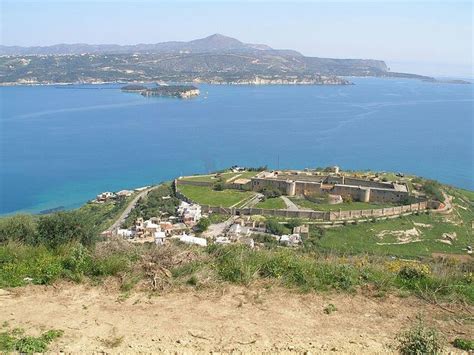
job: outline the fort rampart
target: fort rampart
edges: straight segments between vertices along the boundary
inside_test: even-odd
[[[404,214],[408,214],[422,212],[428,209],[437,208],[433,204],[427,201],[423,201],[415,203],[399,206],[390,207],[375,209],[341,211],[323,211],[301,210],[273,209],[251,208],[230,208],[218,206],[201,205],[203,213],[216,213],[232,215],[256,215],[271,216],[289,218],[294,218],[309,219],[329,222],[334,221],[340,221],[360,219],[377,219],[390,217]],[[178,186],[183,185],[210,186],[212,183],[191,181],[175,180],[174,185],[177,197],[190,203],[196,203],[180,192]]]

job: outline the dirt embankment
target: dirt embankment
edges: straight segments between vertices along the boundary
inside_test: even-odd
[[[159,296],[138,292],[125,299],[113,287],[61,284],[54,287],[30,286],[0,293],[0,323],[7,322],[9,327],[22,327],[29,333],[34,335],[51,328],[64,330],[64,335],[50,347],[50,351],[81,352],[155,352],[164,351],[195,352],[229,352],[233,351],[252,352],[286,352],[293,351],[317,353],[325,351],[335,351],[354,354],[390,352],[388,345],[392,343],[396,333],[414,319],[417,313],[422,312],[430,323],[442,331],[450,341],[456,337],[467,337],[474,332],[474,324],[464,322],[462,313],[472,317],[472,309],[461,308],[452,313],[412,297],[402,298],[391,296],[380,299],[361,295],[333,294],[302,294],[280,289],[230,287],[213,290],[185,291],[168,293]],[[338,309],[328,315],[323,310],[328,304],[332,304]]]

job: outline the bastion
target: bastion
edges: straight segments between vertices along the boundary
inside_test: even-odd
[[[250,189],[254,191],[260,191],[267,187],[276,188],[283,194],[288,196],[303,195],[321,195],[325,194],[340,195],[344,198],[350,198],[355,201],[367,202],[390,203],[394,203],[406,201],[409,197],[408,189],[406,185],[392,182],[385,182],[375,181],[353,177],[348,177],[338,173],[330,174],[324,174],[314,171],[264,171],[251,178],[250,185]]]

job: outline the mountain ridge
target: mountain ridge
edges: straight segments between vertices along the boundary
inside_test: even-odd
[[[344,85],[350,82],[338,76],[363,76],[415,78],[430,81],[434,78],[412,74],[390,72],[384,60],[368,59],[341,59],[303,56],[300,52],[289,49],[275,49],[264,44],[249,44],[234,38],[218,34],[212,35],[186,42],[182,41],[172,41],[153,44],[120,45],[60,44],[44,47],[0,46],[0,85],[66,83],[84,83],[154,81],[236,84],[319,84]]]
[[[93,53],[100,54],[111,53],[115,54],[124,53],[145,52],[154,53],[187,51],[196,53],[205,52],[210,52],[226,50],[239,50],[243,51],[250,50],[275,50],[271,47],[264,44],[257,44],[245,43],[231,37],[216,33],[206,37],[188,41],[171,41],[152,43],[141,43],[130,45],[108,44],[69,43],[61,43],[45,46],[10,46],[0,45],[0,55],[57,55],[78,54]],[[293,51],[301,55],[303,54]]]

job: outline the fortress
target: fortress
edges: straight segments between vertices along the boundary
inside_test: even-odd
[[[288,196],[303,195],[321,195],[326,194],[335,195],[339,195],[345,198],[350,198],[355,201],[391,203],[407,201],[409,197],[409,193],[406,185],[389,182],[381,182],[340,175],[336,167],[333,174],[323,174],[319,172],[307,171],[265,171],[261,172],[254,177],[250,179],[250,188],[254,191],[260,191],[267,187],[276,188],[283,194]]]

